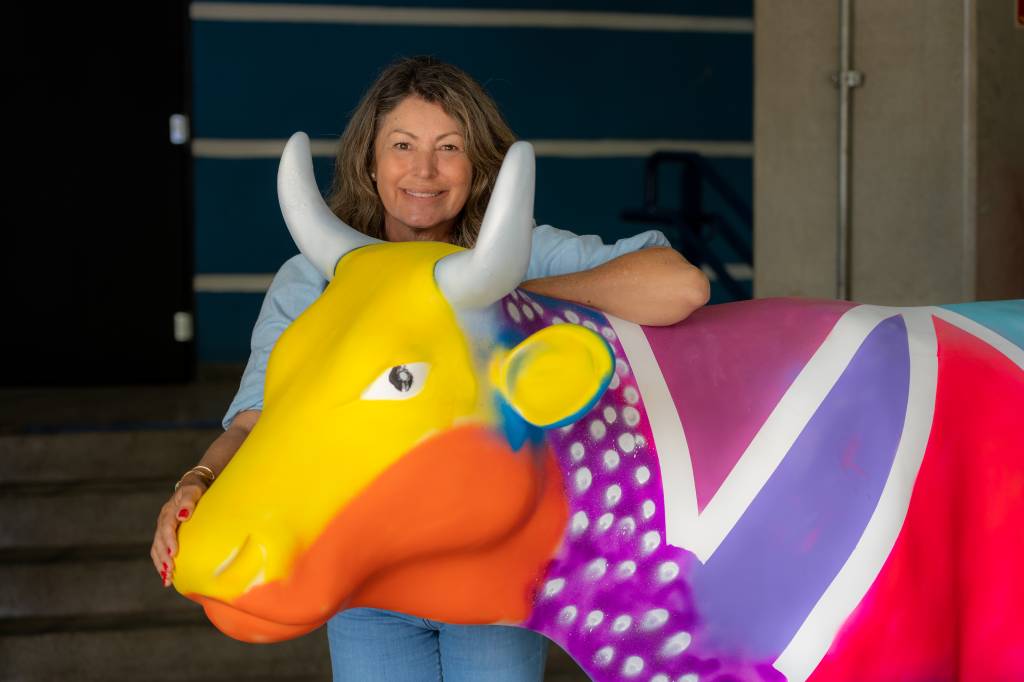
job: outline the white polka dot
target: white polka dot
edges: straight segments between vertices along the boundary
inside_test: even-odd
[[[514,322],[519,323],[521,320],[521,315],[516,305],[512,302],[508,302],[506,306],[506,310],[509,316]]]
[[[589,520],[585,512],[579,511],[573,515],[571,522],[571,531],[573,535],[578,535],[585,531],[589,525]]]
[[[653,517],[656,511],[656,507],[653,501],[648,499],[642,503],[642,515],[645,519],[649,519]]]
[[[609,646],[605,646],[597,651],[594,657],[594,663],[599,666],[607,666],[614,659],[614,649]]]
[[[620,486],[616,484],[613,484],[606,489],[604,498],[607,506],[611,507],[617,505],[622,497],[622,491]]]
[[[633,677],[641,673],[645,665],[643,659],[637,656],[629,656],[626,660],[622,668],[622,673],[627,677]]]
[[[618,439],[618,447],[625,453],[631,453],[635,448],[635,437],[630,433],[621,433]]]
[[[622,414],[625,422],[628,426],[633,427],[637,425],[640,421],[640,412],[634,407],[628,406],[623,409]]]
[[[610,513],[604,513],[598,520],[596,525],[598,532],[603,532],[608,530],[612,524],[614,520],[614,516]]]
[[[620,533],[627,535],[631,535],[635,532],[636,528],[635,520],[631,517],[626,517],[619,521],[618,528]]]
[[[589,433],[594,440],[600,440],[606,435],[607,427],[603,421],[595,419],[589,425]]]
[[[609,387],[610,389],[614,390],[618,388],[620,384],[620,380],[618,374],[613,374],[611,380],[610,378]]]
[[[564,320],[557,316],[556,316],[552,318],[551,323],[553,325],[564,324]]]
[[[635,441],[636,439],[636,443],[637,447],[642,447],[646,445],[646,438],[642,435],[637,435]]]
[[[679,573],[679,567],[674,561],[667,561],[660,564],[657,571],[658,575],[658,579],[662,582],[669,582],[675,579]]]
[[[582,443],[578,442],[573,442],[570,448],[570,453],[571,457],[574,462],[578,462],[582,460],[585,454],[585,449]]]
[[[547,582],[542,593],[544,597],[551,597],[557,595],[564,587],[566,582],[564,578],[557,578]]]
[[[604,337],[609,340],[614,340],[617,338],[614,330],[610,327],[604,326],[606,327],[602,327],[601,332]]]
[[[604,613],[599,610],[593,610],[587,614],[585,626],[590,629],[596,628],[604,620]]]
[[[649,531],[643,535],[642,542],[642,551],[644,554],[648,554],[659,548],[661,541],[660,534],[656,531]]]
[[[578,612],[577,607],[573,605],[570,605],[563,608],[560,612],[558,618],[561,623],[566,624],[570,624],[576,619]]]
[[[616,372],[620,375],[625,375],[629,372],[629,368],[625,361],[621,359],[616,359]]]
[[[519,300],[521,295],[518,290],[514,289],[510,292],[511,297],[516,300]]]
[[[592,580],[596,580],[603,577],[607,569],[607,560],[603,558],[597,558],[588,564],[585,569],[585,578]]]
[[[564,311],[564,317],[570,322],[574,324],[579,324],[580,320],[579,316],[573,311],[568,309]]]
[[[592,475],[590,471],[587,467],[581,467],[575,474],[575,484],[578,492],[585,492],[590,486],[592,482]]]
[[[532,308],[528,305],[524,304],[522,307],[522,311],[527,320],[532,320],[535,318],[535,314]]]
[[[630,404],[636,404],[639,400],[639,395],[635,387],[629,386],[624,389],[623,394],[624,399]]]
[[[615,619],[611,627],[612,631],[616,633],[622,633],[628,630],[632,623],[632,618],[628,615],[621,615]]]
[[[631,560],[626,560],[619,564],[616,570],[616,576],[620,579],[625,579],[630,577],[635,573],[637,566],[635,562]]]
[[[650,478],[650,470],[645,466],[639,466],[634,472],[634,478],[638,484],[642,485],[647,483]]]
[[[607,450],[603,456],[604,465],[607,470],[612,471],[618,467],[620,462],[620,455],[614,450]]]
[[[544,312],[543,307],[536,302],[531,300],[530,304],[534,309],[539,316],[543,316]]]
[[[610,406],[604,408],[603,415],[605,420],[610,424],[615,423],[617,416],[617,414],[614,408]]]
[[[648,682],[671,682],[670,678],[666,674],[660,673],[653,676]]]
[[[673,635],[667,639],[661,649],[662,656],[675,656],[686,650],[690,645],[692,638],[688,632],[683,631]]]
[[[679,677],[676,682],[699,682],[699,676],[695,673],[689,673]]]
[[[597,332],[597,327],[592,321],[588,320],[587,320],[583,322],[583,326],[588,329],[592,331]]]
[[[669,614],[666,609],[659,608],[650,610],[645,613],[641,622],[641,629],[649,631],[657,629],[661,627],[667,622]]]

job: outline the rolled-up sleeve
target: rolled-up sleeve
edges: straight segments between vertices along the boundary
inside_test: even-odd
[[[326,281],[311,263],[302,256],[295,256],[284,263],[275,276],[266,294],[251,337],[251,353],[241,379],[239,388],[222,421],[222,426],[227,429],[237,414],[244,410],[263,409],[263,398],[267,364],[271,351],[282,333],[323,291]]]
[[[652,247],[667,247],[671,245],[664,234],[657,230],[649,230],[628,238],[621,239],[611,244],[606,244],[597,235],[579,235],[547,225],[540,225],[534,229],[530,264],[525,279],[562,275],[591,269],[625,254]]]

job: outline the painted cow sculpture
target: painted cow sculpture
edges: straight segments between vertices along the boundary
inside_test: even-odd
[[[298,133],[285,149],[278,180],[283,213],[301,251],[333,280],[324,293],[281,337],[269,362],[263,415],[242,448],[181,530],[175,586],[202,605],[217,628],[238,639],[263,643],[297,636],[318,627],[339,609],[371,605],[447,622],[517,624],[543,633],[566,649],[596,680],[1020,680],[1024,672],[1024,301],[893,309],[833,301],[763,300],[708,307],[675,327],[644,328],[580,306],[516,291],[529,259],[533,188],[533,150],[523,142],[509,149],[474,250],[433,243],[378,243],[342,225],[324,205],[313,179],[307,139]]]

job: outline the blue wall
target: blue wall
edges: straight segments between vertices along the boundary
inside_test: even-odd
[[[523,139],[658,139],[750,142],[752,135],[752,34],[748,32],[654,31],[486,27],[404,26],[205,20],[193,21],[193,139],[282,139],[301,129],[315,138],[337,138],[361,95],[384,65],[400,56],[428,53],[461,66],[484,84],[497,101],[516,134]],[[195,158],[196,273],[271,273],[296,250],[285,230],[276,201],[276,158],[223,159]],[[538,160],[537,221],[611,240],[646,229],[618,220],[621,210],[641,204],[643,157],[563,158],[541,156]],[[248,336],[263,294],[201,292],[197,294],[197,334],[201,362],[242,361],[248,356]],[[629,3],[628,12],[750,18],[751,1],[647,0]],[[711,158],[716,168],[748,202],[752,198],[751,158]],[[377,6],[496,8],[488,2],[405,2],[373,2]],[[521,0],[503,6],[513,9],[579,9],[580,3]],[[586,3],[587,11],[627,11],[623,2],[604,0]],[[318,157],[316,169],[322,189],[329,184],[333,161]],[[721,255],[728,261],[736,260],[723,246]]]

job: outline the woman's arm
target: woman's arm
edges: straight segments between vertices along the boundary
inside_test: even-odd
[[[206,483],[198,476],[187,474],[181,479],[181,484],[164,505],[159,513],[151,551],[151,557],[165,587],[171,583],[174,567],[173,560],[177,553],[177,531],[180,524],[190,518],[199,499],[207,489]],[[218,477],[244,442],[259,418],[260,410],[246,410],[237,414],[232,421],[230,427],[214,440],[200,460],[199,464],[210,468]]]
[[[675,250],[665,247],[654,247],[622,255],[592,269],[574,273],[534,279],[522,283],[520,287],[526,291],[583,304],[638,324],[657,326],[671,325],[684,319],[707,302],[710,294],[709,281],[702,271],[688,262]]]

